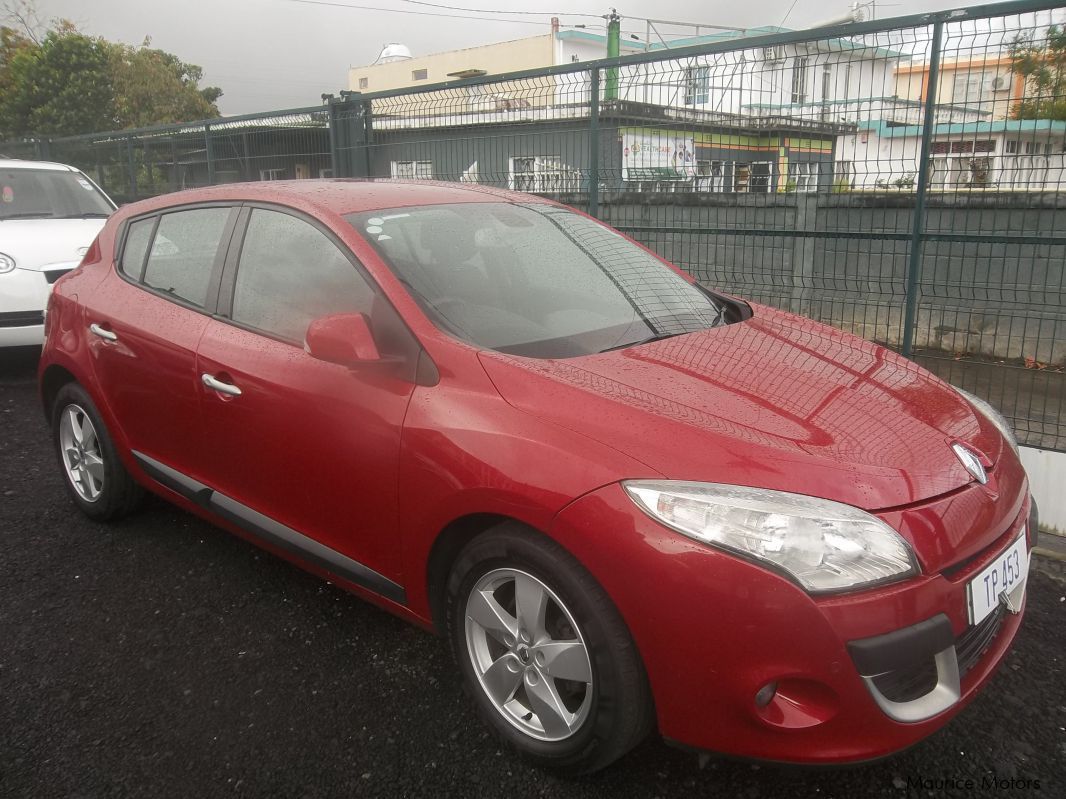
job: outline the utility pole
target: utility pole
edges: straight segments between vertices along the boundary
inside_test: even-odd
[[[617,58],[620,54],[620,26],[621,18],[613,7],[611,13],[608,17],[607,34],[607,58]],[[604,100],[616,100],[618,96],[618,67],[609,67],[606,72],[604,95]]]

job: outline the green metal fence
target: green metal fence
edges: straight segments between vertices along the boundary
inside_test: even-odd
[[[343,92],[323,105],[180,125],[0,145],[6,155],[43,157],[78,165],[122,203],[188,187],[235,181],[332,177],[383,177],[461,181],[548,195],[587,211],[642,241],[709,285],[824,321],[901,351],[956,385],[989,399],[1011,418],[1024,444],[1066,451],[1066,112],[1066,54],[1054,50],[1056,22],[1066,20],[1065,10],[1041,2],[1015,2],[796,32],[768,28],[695,37],[682,43],[630,45],[619,57],[374,93]],[[606,42],[588,34],[557,34],[560,50],[577,58]],[[1046,80],[1024,74],[1035,63]]]

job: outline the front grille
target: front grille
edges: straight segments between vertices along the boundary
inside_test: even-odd
[[[48,283],[52,284],[56,283],[59,279],[73,270],[73,268],[66,269],[55,269],[43,272]]]
[[[934,661],[931,656],[927,661],[904,669],[895,670],[872,678],[874,685],[884,697],[894,702],[907,702],[915,700],[929,693],[937,685],[937,673]],[[970,627],[955,640],[956,656],[961,680],[976,665],[995,639],[1001,627],[1005,614],[1004,608],[1000,606],[977,625]]]
[[[7,327],[9,328],[42,325],[44,321],[44,315],[42,311],[21,311],[17,312],[6,312],[0,313],[0,327]]]
[[[893,671],[872,678],[874,684],[884,697],[894,702],[908,702],[920,698],[928,693],[937,685],[938,677],[934,661],[931,657],[927,662],[917,666]]]

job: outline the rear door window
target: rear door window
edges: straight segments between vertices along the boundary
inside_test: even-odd
[[[146,286],[171,295],[202,308],[206,306],[214,263],[225,231],[230,209],[226,207],[212,207],[167,213],[161,217],[149,253],[143,281]]]
[[[308,325],[317,318],[336,313],[370,313],[375,296],[373,290],[344,252],[323,232],[306,221],[285,213],[258,208],[252,210],[240,255],[233,298],[232,320],[302,346]]]

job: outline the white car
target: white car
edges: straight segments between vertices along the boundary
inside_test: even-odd
[[[0,160],[0,347],[42,344],[44,312],[52,286],[60,277],[75,268],[116,206],[92,180],[75,168],[62,164],[20,160]]]

